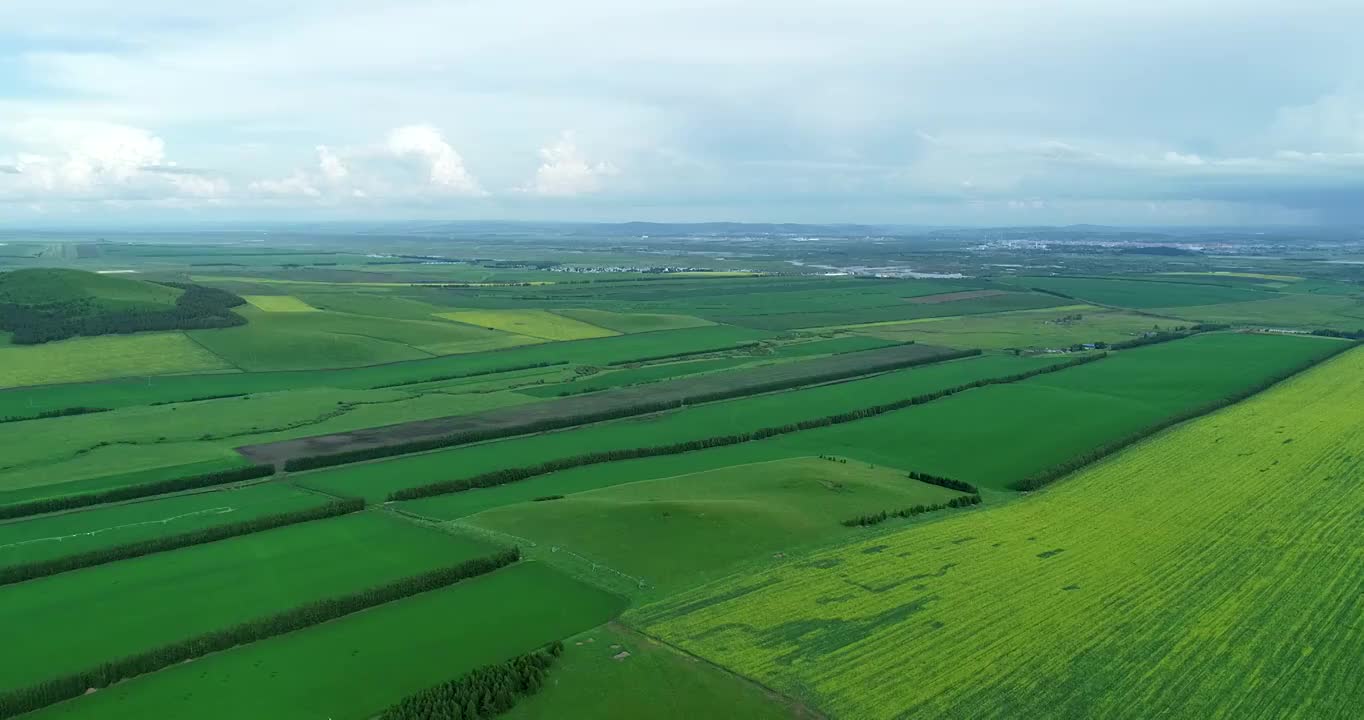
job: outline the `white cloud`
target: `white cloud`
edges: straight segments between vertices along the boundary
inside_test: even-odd
[[[618,170],[612,164],[605,162],[592,163],[584,157],[574,141],[572,134],[565,132],[556,143],[540,150],[542,161],[532,181],[524,190],[542,196],[563,197],[594,193],[602,190],[602,179],[618,174]]]
[[[322,192],[315,186],[311,179],[301,172],[297,172],[287,177],[279,179],[265,179],[252,182],[248,187],[251,192],[263,195],[287,198],[318,198],[322,196]]]
[[[340,183],[346,180],[350,174],[346,165],[330,148],[324,145],[320,145],[316,147],[319,158],[319,168],[322,175],[326,180],[332,183]]]
[[[486,194],[465,167],[462,157],[444,139],[439,130],[428,125],[411,125],[397,128],[390,132],[387,143],[388,150],[396,157],[417,160],[429,168],[429,181],[431,185],[453,193],[472,196],[481,196]]]

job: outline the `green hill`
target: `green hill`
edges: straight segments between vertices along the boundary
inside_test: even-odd
[[[104,275],[86,271],[66,269],[34,268],[0,273],[0,303],[32,307],[62,304],[79,304],[94,309],[119,310],[136,308],[165,310],[174,307],[182,289],[117,275]]]
[[[244,303],[243,299],[226,291],[188,284],[154,282],[68,269],[23,269],[0,274],[0,330],[10,331],[13,344],[34,344],[74,337],[162,330],[216,328],[245,324],[245,319],[229,310]]]

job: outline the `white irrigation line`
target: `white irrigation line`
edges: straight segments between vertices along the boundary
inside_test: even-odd
[[[58,542],[72,538],[93,536],[107,532],[150,525],[165,524],[188,517],[211,514],[218,515],[226,514],[234,511],[235,507],[223,506],[183,514],[163,519],[146,521],[109,527],[91,531],[60,536],[33,539],[1,545],[0,550],[47,542]]]

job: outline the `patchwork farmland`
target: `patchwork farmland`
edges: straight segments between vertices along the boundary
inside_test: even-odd
[[[1360,596],[1357,487],[1364,433],[1352,410],[1364,394],[1364,300],[1350,268],[1301,261],[1064,255],[1065,267],[950,243],[914,256],[913,273],[869,272],[898,264],[879,243],[811,241],[800,256],[735,237],[676,238],[647,252],[617,239],[580,241],[536,234],[507,240],[371,236],[182,242],[15,241],[0,252],[0,449],[0,718],[688,718],[1349,717],[1364,693],[1353,672]]]

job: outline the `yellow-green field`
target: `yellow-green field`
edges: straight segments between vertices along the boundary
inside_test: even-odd
[[[191,340],[182,333],[164,333],[78,338],[36,345],[0,347],[0,387],[89,381],[109,378],[233,369],[231,365]]]
[[[527,310],[475,310],[438,313],[438,317],[471,325],[554,341],[587,339],[612,336],[620,333],[547,311],[531,309]]]
[[[295,297],[286,295],[244,295],[243,298],[251,305],[263,311],[270,312],[315,312],[319,310]]]
[[[1315,718],[1356,716],[1364,695],[1358,655],[1364,644],[1364,512],[1364,427],[1358,404],[1364,393],[1364,350],[1356,349],[1250,400],[1164,433],[1032,497],[989,509],[945,515],[940,521],[878,535],[761,573],[731,577],[634,612],[631,620],[648,632],[844,718]]]

